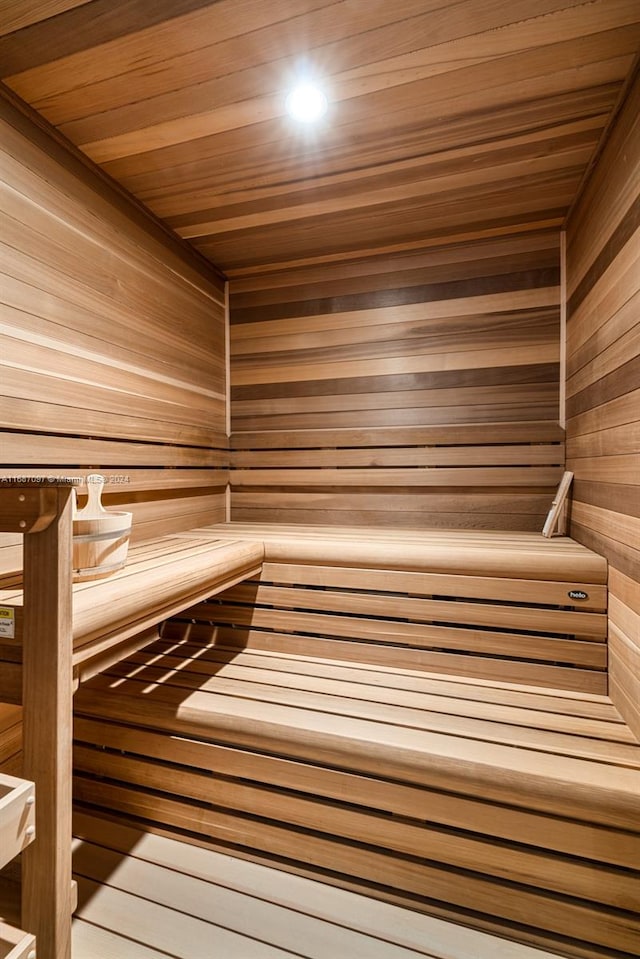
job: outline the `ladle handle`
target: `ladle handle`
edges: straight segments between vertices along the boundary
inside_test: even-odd
[[[108,512],[101,504],[102,489],[105,483],[105,478],[99,474],[89,474],[86,479],[88,499],[84,508],[77,513],[77,518],[88,519],[94,519],[99,518]]]

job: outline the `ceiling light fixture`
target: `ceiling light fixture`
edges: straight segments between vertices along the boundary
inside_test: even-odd
[[[324,115],[328,107],[328,100],[323,91],[315,84],[308,82],[301,82],[288,95],[285,102],[286,110],[292,118],[300,122],[309,123],[314,122]]]

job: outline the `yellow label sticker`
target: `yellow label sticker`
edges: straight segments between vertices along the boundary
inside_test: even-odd
[[[11,638],[15,638],[15,610],[10,607],[0,607],[0,637]]]

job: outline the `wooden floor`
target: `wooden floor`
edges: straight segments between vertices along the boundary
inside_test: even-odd
[[[291,956],[309,959],[496,959],[550,959],[551,953],[516,944],[294,875],[174,840],[80,814],[77,819],[74,853],[74,872],[79,885],[79,904],[74,923],[74,959],[274,959]]]

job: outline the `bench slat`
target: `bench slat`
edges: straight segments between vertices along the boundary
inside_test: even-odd
[[[557,715],[600,719],[626,730],[625,735],[635,739],[608,697],[562,690],[545,689],[538,686],[506,685],[498,680],[481,680],[466,676],[453,676],[441,677],[436,673],[400,668],[395,669],[362,663],[352,663],[308,656],[244,649],[241,663],[287,672],[323,676],[392,689],[423,692],[431,696],[454,696],[458,699],[479,703],[505,704],[528,710],[553,713]],[[182,638],[181,624],[171,621],[163,625],[162,636],[150,649],[205,660],[239,653],[236,646],[221,649],[220,644],[201,642],[197,639]]]
[[[176,644],[162,639],[147,647],[143,653],[129,659],[129,663],[153,665],[155,657],[161,655],[163,664],[171,665],[182,674],[186,671],[197,676],[214,676],[220,669],[225,678],[301,691],[314,692],[398,707],[519,725],[538,730],[548,730],[638,746],[634,736],[625,723],[535,708],[543,698],[530,696],[528,705],[502,704],[459,694],[455,683],[449,683],[449,689],[439,693],[431,691],[433,681],[423,683],[424,689],[409,690],[383,683],[379,674],[377,684],[371,685],[366,668],[343,670],[337,663],[318,668],[313,661],[292,663],[281,658],[268,658],[217,646],[203,647],[193,644]]]
[[[445,621],[453,623],[553,633],[570,633],[578,637],[605,642],[607,616],[591,612],[486,603],[425,599],[397,596],[389,592],[371,596],[370,590],[360,596],[329,588],[322,590],[299,589],[259,583],[239,585],[225,594],[225,601],[232,603],[244,603],[337,612],[363,613],[370,617],[375,615],[402,618],[415,622]]]
[[[188,692],[194,689],[199,697],[206,692],[217,697],[236,697],[263,703],[265,718],[271,705],[283,704],[288,708],[323,712],[332,717],[362,719],[404,729],[434,731],[481,742],[504,743],[514,747],[537,749],[559,755],[596,759],[640,769],[640,753],[636,743],[620,743],[592,738],[585,732],[581,738],[577,723],[572,734],[540,729],[533,714],[529,725],[511,723],[495,714],[488,720],[455,712],[436,712],[429,710],[422,697],[416,697],[421,705],[417,707],[409,704],[387,704],[378,697],[375,701],[362,697],[357,699],[348,691],[329,680],[319,681],[320,691],[309,690],[310,683],[286,686],[275,681],[272,686],[258,679],[241,678],[246,673],[231,666],[221,666],[218,672],[216,663],[202,663],[199,670],[178,657],[164,655],[159,666],[147,665],[158,657],[143,652],[132,656],[127,662],[114,665],[107,675],[120,679],[120,690],[137,689],[153,692],[160,686],[163,695],[170,688],[184,689],[184,706],[189,706]],[[504,710],[509,717],[511,710]]]
[[[462,575],[427,572],[411,572],[384,569],[341,567],[340,578],[343,587],[353,589],[382,590],[419,596],[463,596],[469,599],[481,599],[543,604],[572,605],[568,593],[575,585],[571,582],[544,580],[511,579],[507,577],[484,577],[477,575]],[[262,581],[305,586],[334,586],[336,578],[335,566],[329,566],[274,563],[264,561]],[[580,600],[580,609],[607,610],[607,588],[603,585],[589,584],[589,600]]]

